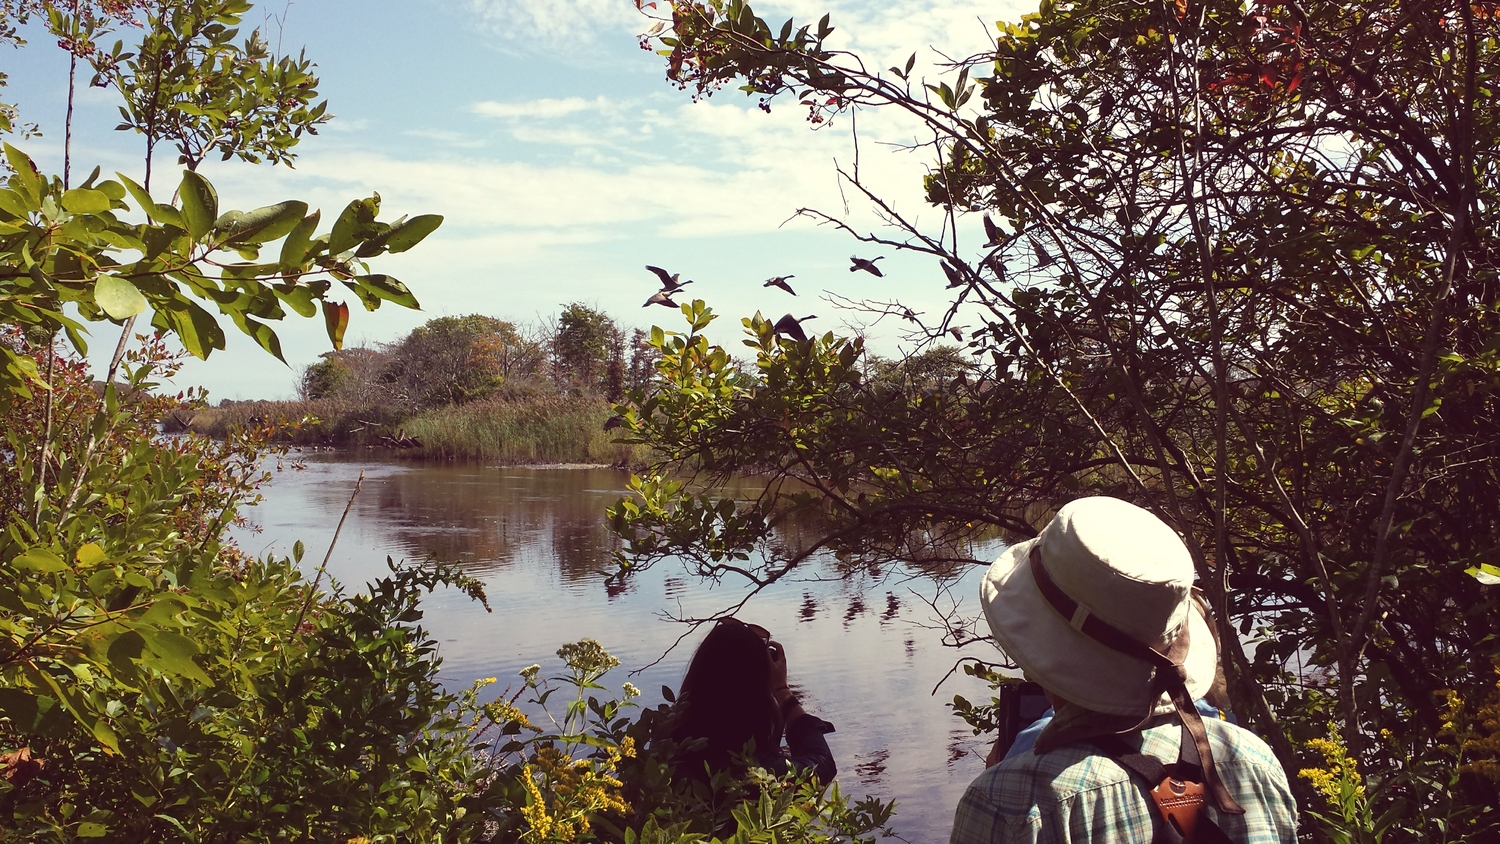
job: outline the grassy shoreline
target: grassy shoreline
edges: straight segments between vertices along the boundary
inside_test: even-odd
[[[603,430],[603,424],[613,413],[604,399],[549,396],[485,400],[413,414],[336,398],[301,401],[248,401],[176,414],[162,421],[166,432],[188,431],[221,439],[237,428],[280,425],[276,440],[295,445],[387,449],[404,459],[495,462],[514,465],[558,464],[629,465],[641,462],[640,448],[613,442],[615,434]]]

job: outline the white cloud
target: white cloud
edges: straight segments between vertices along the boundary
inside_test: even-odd
[[[474,104],[471,108],[473,113],[485,116],[508,119],[537,118],[544,119],[555,118],[590,110],[605,110],[608,106],[608,100],[601,96],[591,100],[575,97],[557,99],[549,98],[518,102],[481,101]]]
[[[545,46],[562,44],[575,47],[582,43],[592,43],[601,33],[632,34],[644,28],[640,15],[627,0],[548,0],[544,2],[525,2],[521,0],[467,0],[470,10],[488,30],[498,37],[513,44],[524,44],[541,41]]]
[[[928,48],[933,48],[952,58],[962,58],[982,50],[989,42],[996,20],[1014,21],[1037,9],[1037,0],[875,0],[778,0],[756,3],[753,9],[775,29],[790,16],[800,25],[813,24],[826,12],[835,28],[830,46],[862,53],[876,68],[894,64],[915,51],[922,66],[941,59]],[[470,11],[493,36],[512,47],[540,46],[551,47],[610,42],[622,35],[633,36],[647,29],[653,20],[670,16],[664,2],[639,12],[629,0],[551,0],[547,2],[523,2],[519,0],[466,0]]]

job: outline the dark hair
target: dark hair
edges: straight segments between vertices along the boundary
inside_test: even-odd
[[[771,663],[766,639],[759,632],[732,618],[719,620],[695,652],[682,682],[677,702],[678,722],[672,737],[681,742],[706,739],[703,749],[683,756],[693,776],[702,776],[703,761],[714,771],[729,769],[733,764],[733,755],[743,751],[747,742],[753,739],[757,756],[779,750],[782,726],[780,712],[770,688]]]

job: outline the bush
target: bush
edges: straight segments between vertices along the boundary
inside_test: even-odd
[[[333,397],[301,401],[248,401],[224,403],[216,407],[173,413],[164,417],[164,427],[168,432],[187,431],[219,439],[232,436],[236,431],[251,430],[273,426],[277,441],[297,445],[343,445],[356,446],[381,444],[383,438],[397,433],[408,414],[388,405],[370,404],[349,398]]]
[[[362,594],[321,593],[300,574],[301,543],[290,558],[246,559],[221,534],[264,476],[256,467],[264,438],[157,437],[153,418],[193,408],[180,397],[156,397],[151,380],[176,365],[153,340],[127,360],[123,383],[94,390],[80,361],[29,350],[55,389],[7,407],[0,565],[0,843],[105,838],[112,841],[704,841],[715,830],[804,842],[863,840],[890,817],[890,807],[868,802],[850,808],[838,793],[758,774],[751,786],[720,779],[709,793],[671,782],[675,745],[658,737],[671,712],[664,706],[627,719],[633,703],[593,698],[603,674],[619,663],[587,640],[559,650],[569,672],[553,681],[575,692],[553,730],[537,729],[514,704],[521,694],[542,713],[555,689],[533,669],[509,700],[481,702],[482,684],[458,694],[440,687],[437,644],[420,628],[422,595],[447,584],[484,601],[478,582],[443,564],[396,565]]]
[[[895,804],[868,797],[851,806],[835,784],[824,787],[805,774],[778,778],[761,768],[751,768],[747,779],[739,782],[723,772],[706,782],[689,777],[673,778],[681,746],[669,738],[673,712],[667,703],[628,718],[639,691],[625,682],[620,699],[596,697],[593,693],[608,691],[598,682],[619,663],[595,641],[585,639],[558,649],[567,672],[548,681],[538,664],[523,670],[521,689],[483,708],[486,730],[493,728],[499,737],[492,746],[497,772],[494,794],[503,796],[495,839],[533,844],[576,841],[670,844],[765,841],[805,844],[868,842],[887,835]],[[549,705],[557,691],[569,692],[561,721],[554,717]],[[524,694],[536,718],[531,718],[515,704]],[[535,725],[545,717],[548,728]]]

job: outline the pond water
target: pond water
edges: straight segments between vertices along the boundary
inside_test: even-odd
[[[603,509],[624,493],[625,473],[602,469],[501,467],[397,463],[327,452],[291,455],[273,480],[262,504],[244,512],[254,529],[236,531],[242,548],[255,554],[287,554],[299,538],[308,548],[302,565],[310,573],[322,559],[360,472],[366,477],[330,561],[328,573],[351,591],[386,573],[385,558],[450,560],[486,582],[493,613],[451,589],[428,598],[423,624],[441,645],[442,679],[454,689],[493,675],[504,688],[524,666],[541,662],[549,675],[560,665],[553,655],[559,645],[585,637],[597,639],[624,664],[604,679],[612,689],[628,679],[644,690],[643,705],[659,704],[662,684],[676,688],[702,631],[673,646],[688,628],[663,618],[663,612],[706,615],[729,605],[743,595],[739,583],[705,584],[666,562],[640,574],[623,589],[606,589],[602,573],[615,543],[602,522]],[[960,671],[937,687],[952,668],[958,653],[941,645],[927,603],[934,591],[930,579],[907,580],[895,571],[879,582],[842,580],[828,561],[820,561],[796,581],[782,582],[754,597],[738,616],[767,627],[786,649],[791,679],[811,711],[837,724],[830,740],[844,793],[899,800],[894,829],[911,842],[946,841],[957,801],[969,781],[983,768],[985,749],[945,705],[956,694],[982,698],[984,687]],[[980,567],[975,566],[950,591],[970,613],[976,610]]]

